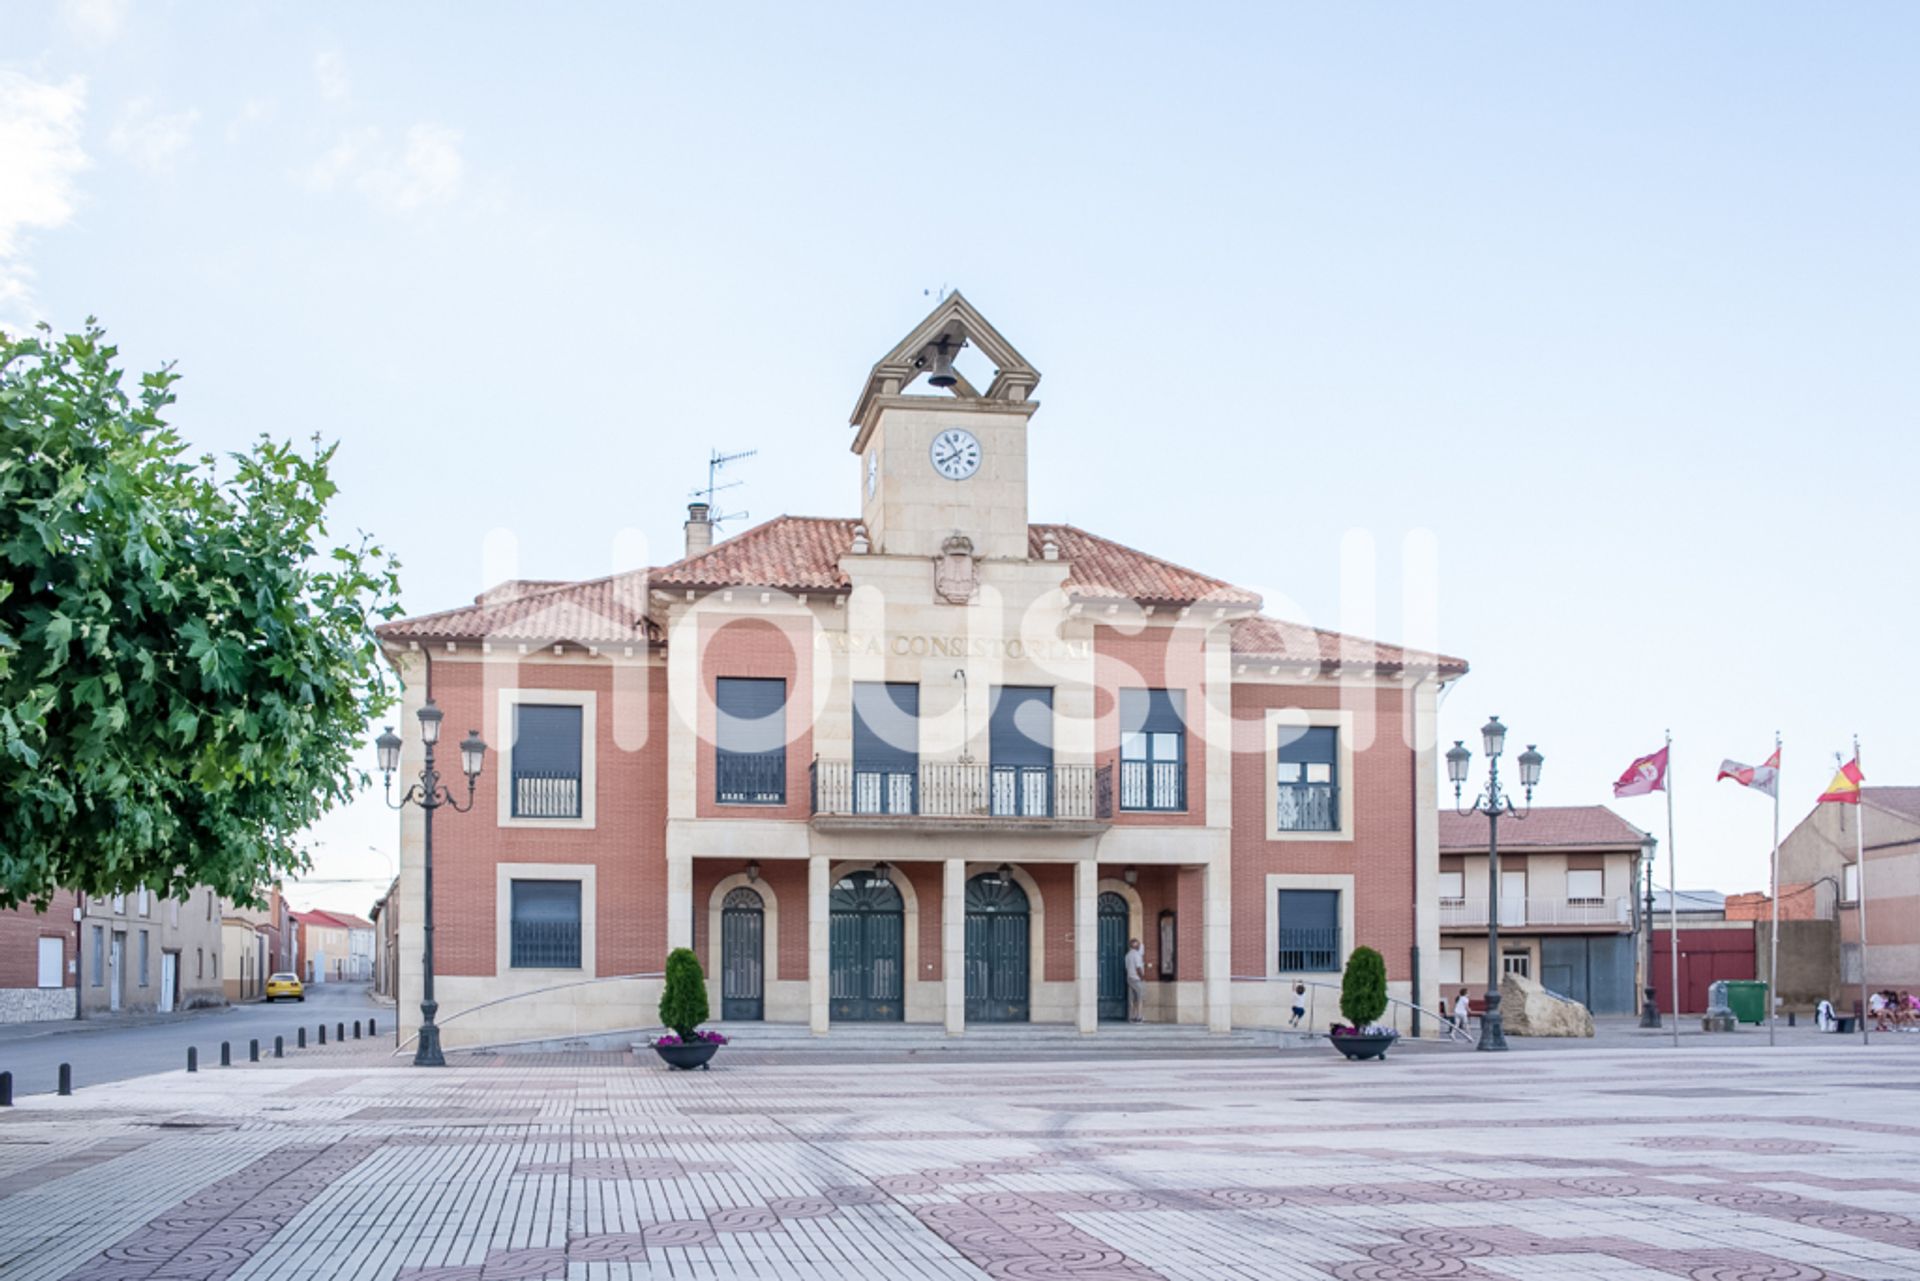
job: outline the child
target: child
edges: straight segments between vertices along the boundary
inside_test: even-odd
[[[1467,989],[1463,988],[1459,992],[1454,1006],[1453,1021],[1456,1028],[1463,1033],[1467,1031],[1470,1015],[1470,1001]]]
[[[1306,1013],[1305,983],[1297,982],[1294,988],[1290,1024],[1290,1028],[1298,1028]]]

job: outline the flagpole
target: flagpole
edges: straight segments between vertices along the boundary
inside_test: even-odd
[[[1864,781],[1856,783],[1856,884],[1859,943],[1859,958],[1862,1045],[1870,1045],[1867,964],[1867,891],[1865,883],[1864,848]],[[1863,780],[1864,771],[1860,764],[1859,740],[1856,734],[1853,741],[1854,751],[1853,764]]]
[[[1680,1044],[1680,983],[1678,967],[1677,890],[1677,864],[1674,841],[1674,813],[1673,792],[1671,780],[1674,775],[1670,752],[1672,739],[1670,729],[1666,733],[1667,766],[1664,779],[1669,825],[1669,897],[1670,971],[1673,1011],[1673,1043],[1676,1050]]]
[[[1772,892],[1772,917],[1770,941],[1769,979],[1767,989],[1769,1046],[1775,1045],[1779,992],[1778,964],[1780,919],[1779,912],[1780,884],[1779,875],[1780,819],[1780,789],[1779,769],[1776,765],[1773,781],[1773,845],[1771,867]],[[1776,761],[1780,758],[1782,742],[1780,732],[1776,731]]]

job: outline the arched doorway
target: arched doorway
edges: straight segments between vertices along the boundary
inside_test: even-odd
[[[967,884],[965,899],[965,1016],[968,1022],[1025,1022],[1030,1018],[1029,953],[1029,903],[1026,893],[1017,883],[990,872],[973,877]]]
[[[844,875],[830,891],[830,1019],[834,1021],[902,1021],[904,1017],[904,899],[890,881],[878,878],[868,869]]]
[[[1125,961],[1130,925],[1130,907],[1123,895],[1108,891],[1099,894],[1097,904],[1098,1016],[1102,1021],[1125,1021],[1128,1016],[1128,1006]]]
[[[764,1016],[764,905],[760,893],[741,885],[728,892],[722,904],[721,923],[721,1017],[725,1020],[761,1020]]]

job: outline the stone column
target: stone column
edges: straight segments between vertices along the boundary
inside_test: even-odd
[[[668,949],[694,947],[693,926],[693,864],[690,856],[683,854],[669,854],[667,861],[667,890],[666,895]]]
[[[1097,864],[1089,857],[1074,864],[1074,945],[1076,988],[1076,1019],[1079,1032],[1084,1035],[1094,1034],[1098,1024],[1098,973]]]
[[[809,951],[809,1022],[812,1035],[823,1036],[829,1032],[830,962],[830,870],[828,857],[816,855],[809,858],[807,932]]]
[[[1231,1031],[1231,899],[1230,872],[1216,862],[1205,866],[1203,874],[1203,921],[1204,989],[1209,1032],[1222,1033]]]
[[[944,860],[941,908],[942,934],[942,975],[944,999],[945,1031],[948,1036],[962,1036],[965,1030],[965,905],[966,864],[962,858]]]

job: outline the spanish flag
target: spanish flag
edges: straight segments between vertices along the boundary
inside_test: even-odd
[[[1853,760],[1844,764],[1836,774],[1826,790],[1817,800],[1821,803],[1860,804],[1861,786],[1864,780],[1857,757]]]

